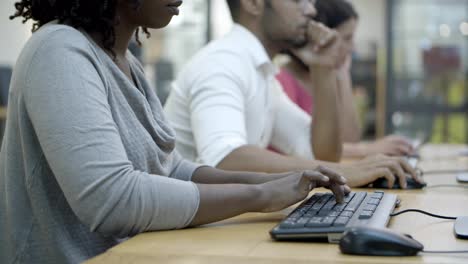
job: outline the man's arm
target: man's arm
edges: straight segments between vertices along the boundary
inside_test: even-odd
[[[270,174],[265,173],[261,173],[242,171],[228,171],[215,168],[207,166],[202,166],[195,170],[191,180],[194,182],[202,184],[259,184],[264,183],[282,178],[289,174],[286,173]]]
[[[235,170],[272,173],[281,173],[289,171],[302,170],[312,170],[321,165],[332,167],[330,163],[313,160],[308,160],[295,157],[282,155],[256,146],[249,145],[245,145],[234,150],[217,165],[217,168],[224,170]]]
[[[221,161],[216,167],[225,170],[235,170],[278,173],[289,171],[306,170],[316,169],[319,166],[327,167],[342,174],[347,179],[349,187],[360,187],[371,183],[380,178],[385,178],[391,182],[390,187],[397,180],[405,189],[407,174],[419,182],[424,182],[416,172],[403,158],[391,157],[380,155],[367,158],[354,163],[346,164],[341,164],[314,160],[310,160],[289,156],[284,156],[255,146],[245,145],[234,150]]]
[[[333,161],[338,161],[341,159],[342,151],[342,130],[341,125],[342,121],[338,99],[337,88],[337,75],[335,70],[331,68],[317,66],[313,66],[309,68],[313,87],[313,98],[317,98],[314,101],[314,116],[312,120],[311,138],[311,142],[315,157],[320,160]]]
[[[310,22],[308,32],[309,44],[302,48],[292,51],[300,60],[308,66],[310,85],[314,88],[311,89],[314,100],[314,115],[311,132],[313,136],[311,142],[312,148],[317,159],[332,161],[339,161],[342,154],[342,136],[340,104],[338,98],[338,78],[336,66],[339,56],[340,39],[335,31],[326,28],[323,24]]]

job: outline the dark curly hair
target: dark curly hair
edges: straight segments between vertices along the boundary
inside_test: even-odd
[[[103,47],[115,56],[113,49],[115,42],[115,37],[114,26],[119,23],[116,13],[118,0],[22,0],[15,3],[16,13],[9,18],[14,19],[18,17],[22,17],[24,23],[30,19],[35,21],[32,28],[33,32],[45,24],[56,19],[60,23],[65,23],[76,28],[82,29],[88,32],[96,32],[102,34],[103,38]],[[132,4],[135,9],[139,9],[141,0],[127,0]],[[135,32],[136,41],[140,44],[139,35],[140,27]],[[146,28],[141,29],[149,38],[150,34]]]

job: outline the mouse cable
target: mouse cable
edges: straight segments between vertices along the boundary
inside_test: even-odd
[[[455,220],[458,218],[456,217],[445,216],[433,214],[422,210],[416,209],[408,209],[395,213],[389,215],[392,217],[394,217],[405,213],[412,212],[424,214],[432,217],[451,220]]]
[[[439,254],[458,254],[456,253],[467,254],[468,252],[468,250],[464,251],[463,250],[457,251],[428,251],[424,250],[420,252],[422,252],[422,253]]]
[[[449,170],[422,170],[423,175],[440,174],[453,174],[464,173],[468,173],[468,171],[467,169],[457,170],[451,170],[447,169]]]
[[[468,185],[464,185],[458,184],[460,185],[454,184],[441,184],[437,185],[429,185],[425,187],[425,189],[434,188],[457,188],[468,189]]]

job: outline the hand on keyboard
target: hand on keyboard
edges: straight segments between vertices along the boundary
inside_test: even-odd
[[[322,167],[319,167],[315,170],[288,173],[285,177],[277,180],[261,184],[261,195],[260,199],[264,205],[260,211],[265,212],[272,212],[281,210],[305,199],[312,189],[319,187],[329,188],[335,195],[337,202],[341,203],[344,199],[345,194],[349,193],[350,189],[345,185],[346,181],[344,177],[330,169]]]
[[[367,144],[365,147],[365,154],[367,155],[384,154],[390,156],[403,156],[410,155],[414,154],[414,150],[413,145],[411,141],[403,137],[399,136],[391,135]]]
[[[340,168],[340,172],[347,177],[348,183],[351,187],[358,187],[365,186],[375,181],[380,178],[386,178],[390,189],[394,186],[395,181],[399,181],[401,188],[406,188],[407,184],[406,180],[408,174],[417,182],[423,184],[424,182],[421,177],[417,172],[408,162],[405,158],[394,157],[390,157],[383,155],[376,155],[356,162],[344,165]]]
[[[406,177],[406,189],[421,189],[427,186],[427,184],[423,182],[417,181],[409,174],[407,172]],[[419,158],[418,156],[412,155],[414,156],[410,156],[404,157],[404,158],[409,165],[414,169],[421,180],[423,175],[422,171],[418,168]],[[366,187],[377,188],[382,188],[386,189],[390,188],[388,184],[388,182],[386,178],[380,178],[375,181]],[[393,189],[400,189],[402,188],[399,182],[400,181],[395,181],[393,187]]]

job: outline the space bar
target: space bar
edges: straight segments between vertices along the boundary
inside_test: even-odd
[[[346,208],[343,210],[346,211],[356,212],[356,211],[359,207],[362,202],[366,196],[368,194],[365,192],[358,192],[355,196],[350,202]]]

